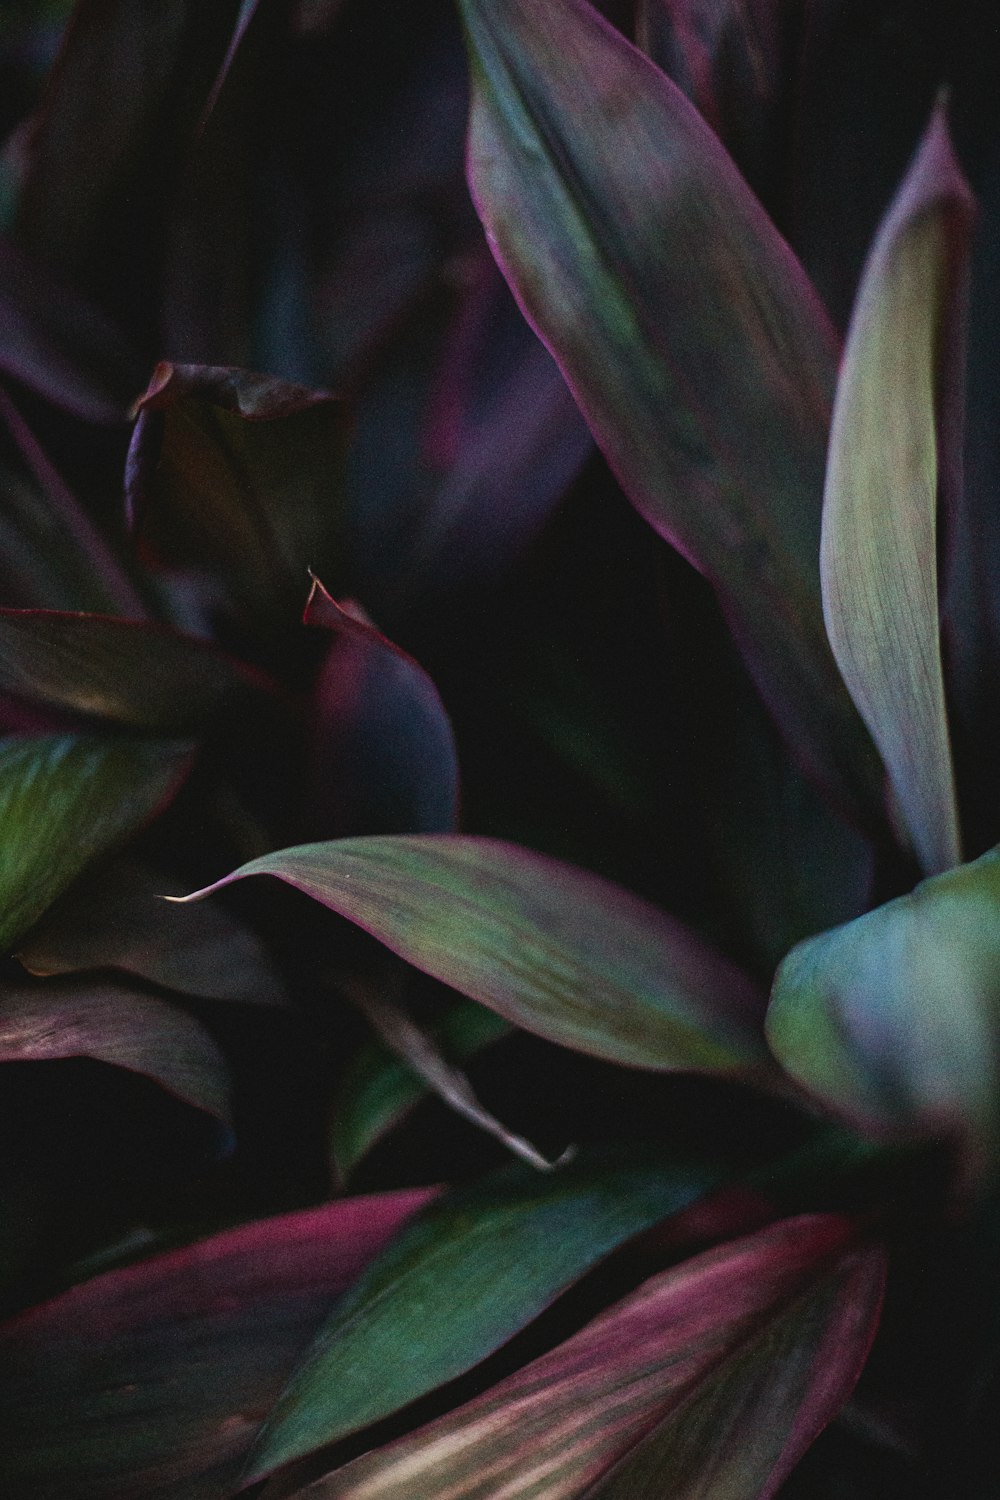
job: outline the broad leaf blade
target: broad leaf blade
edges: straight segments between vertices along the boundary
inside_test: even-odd
[[[180,894],[176,882],[146,867],[124,860],[84,875],[45,915],[18,949],[17,958],[33,974],[46,976],[98,969],[116,969],[180,994],[208,999],[277,1006],[288,1005],[288,993],[273,961],[254,932],[218,903],[181,908],[158,899],[167,893]]]
[[[966,1134],[972,1170],[997,1152],[1000,1141],[997,1089],[1000,1049],[1000,853],[996,849],[976,861],[925,881],[912,892],[850,923],[802,942],[784,961],[776,977],[767,1024],[770,1045],[784,1068],[832,1109],[875,1134]]]
[[[635,1166],[625,1160],[605,1164],[578,1163],[542,1180],[519,1167],[443,1198],[412,1223],[376,1262],[335,1312],[269,1420],[247,1474],[252,1479],[375,1422],[471,1368],[533,1320],[569,1284],[626,1239],[690,1203],[713,1184],[714,1174],[698,1163],[676,1169]]]
[[[908,835],[927,874],[946,869],[960,860],[958,822],[943,683],[938,608],[936,517],[938,486],[936,415],[940,352],[947,342],[945,323],[952,308],[961,247],[970,229],[971,199],[950,145],[944,114],[939,108],[875,243],[862,280],[848,336],[834,412],[823,517],[821,565],[826,626],[843,677],[882,754]]]
[[[680,92],[582,0],[510,0],[501,7],[463,0],[473,68],[470,181],[495,252],[525,312],[553,353],[622,486],[644,516],[703,572],[716,589],[762,693],[800,757],[843,802],[879,820],[880,774],[872,747],[837,674],[823,629],[817,561],[824,457],[835,369],[835,341],[805,275],[756,202],[718,141]]]
[[[801,1397],[812,1432],[829,1420],[857,1377],[876,1326],[883,1278],[882,1256],[876,1251],[854,1251],[844,1222],[828,1219],[791,1220],[697,1258],[652,1279],[562,1345],[470,1403],[384,1449],[368,1454],[299,1493],[306,1500],[441,1500],[446,1496],[503,1495],[509,1499],[575,1500],[606,1477],[663,1422],[672,1421],[684,1478],[702,1482],[711,1477],[716,1447],[702,1444],[707,1409],[734,1421],[767,1370],[773,1347],[813,1348],[802,1357],[815,1381]],[[750,1453],[743,1477],[747,1500],[772,1493],[765,1485],[776,1469],[770,1453],[754,1474]],[[792,1417],[791,1446],[801,1444],[796,1413]],[[816,1370],[819,1354],[833,1358],[833,1369]],[[720,1496],[718,1490],[691,1488],[676,1493]],[[808,1410],[817,1385],[829,1393]],[[843,1336],[836,1349],[828,1347],[838,1324]]]
[[[0,741],[0,950],[7,951],[93,858],[117,846],[151,817],[177,786],[190,752],[187,746],[166,742],[67,735],[13,738]]]
[[[228,1072],[224,1058],[210,1035],[195,1018],[159,999],[111,980],[76,981],[5,987],[0,991],[0,1062],[37,1061],[84,1056],[148,1076],[185,1101],[231,1124]]]
[[[151,733],[186,733],[263,686],[266,680],[206,642],[154,625],[93,614],[32,610],[0,609],[0,690],[33,702],[88,715]]]
[[[679,923],[619,887],[560,862],[499,841],[455,836],[412,836],[345,840],[281,851],[253,861],[189,899],[195,899],[250,875],[269,874],[285,881],[366,929],[401,957],[517,1024],[559,1043],[615,1061],[646,1068],[741,1072],[762,1065],[755,992],[745,977]]]
[[[71,1493],[79,1500],[215,1500],[235,1486],[241,1464],[261,1422],[332,1305],[408,1217],[432,1195],[423,1190],[344,1200],[325,1207],[254,1223],[86,1283],[0,1327],[0,1426],[8,1500],[56,1500]]]
[[[305,623],[330,629],[338,637],[323,665],[314,696],[311,756],[314,786],[309,791],[309,811],[313,827],[332,836],[371,833],[451,832],[459,809],[458,759],[452,727],[436,685],[424,668],[357,613],[343,608],[315,578],[305,612]]]

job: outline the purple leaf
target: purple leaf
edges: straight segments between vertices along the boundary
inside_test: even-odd
[[[593,875],[508,843],[469,837],[413,836],[351,839],[284,850],[253,861],[186,900],[197,900],[237,880],[260,874],[277,876],[362,927],[407,961],[520,1026],[563,1045],[632,1066],[767,1076],[759,1025],[760,999],[747,978],[679,923],[623,889]]]
[[[474,71],[469,161],[471,185],[495,253],[528,318],[552,351],[620,482],[641,513],[700,569],[715,588],[762,693],[803,763],[846,805],[875,825],[882,819],[881,772],[873,748],[836,671],[823,630],[818,573],[819,523],[825,448],[836,362],[836,341],[805,275],[713,135],[678,89],[583,0],[508,0],[500,6],[462,0]]]
[[[223,1056],[209,1034],[196,1019],[166,1002],[110,979],[61,981],[3,987],[0,991],[0,1062],[40,1061],[83,1056],[150,1077],[179,1098],[231,1125],[228,1072]]]
[[[823,516],[821,569],[826,627],[844,680],[883,757],[905,834],[926,874],[944,870],[960,861],[960,840],[942,668],[938,604],[936,519],[939,481],[936,408],[942,348],[949,347],[948,325],[971,226],[972,200],[952,150],[943,109],[939,108],[878,236],[866,266],[848,334],[834,412]]]
[[[434,1195],[420,1190],[350,1200],[245,1226],[84,1284],[0,1327],[0,1426],[7,1500],[54,1500],[71,1492],[77,1500],[216,1500],[234,1486],[253,1437],[332,1306],[406,1219]]]
[[[180,994],[214,1000],[277,1006],[288,1004],[286,989],[271,958],[252,931],[218,903],[182,909],[157,898],[179,892],[176,883],[144,866],[121,861],[82,877],[43,917],[19,948],[17,957],[31,973],[44,976],[98,969],[116,969]]]
[[[341,607],[315,579],[304,614],[304,623],[329,629],[338,636],[324,661],[313,697],[312,786],[307,801],[311,828],[326,834],[449,832],[456,826],[459,792],[457,755],[451,723],[434,683],[422,666],[351,609]]]
[[[657,1275],[563,1344],[463,1407],[297,1492],[302,1500],[439,1500],[460,1495],[503,1495],[506,1500],[576,1500],[583,1495],[648,1500],[668,1495],[679,1500],[769,1499],[797,1459],[844,1403],[858,1378],[878,1322],[885,1260],[878,1249],[859,1248],[850,1224],[831,1218],[791,1219]]]

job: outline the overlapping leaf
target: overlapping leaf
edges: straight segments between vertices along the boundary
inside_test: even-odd
[[[264,679],[206,642],[158,626],[92,614],[0,609],[0,690],[39,704],[93,716],[150,733],[185,733],[264,685]]]
[[[4,986],[0,991],[0,1062],[37,1061],[84,1056],[148,1076],[185,1101],[230,1123],[228,1072],[224,1058],[208,1032],[192,1016],[168,1003],[110,979],[58,981],[36,985]]]
[[[233,1486],[258,1427],[332,1305],[405,1220],[432,1195],[421,1190],[353,1199],[243,1227],[83,1284],[0,1328],[0,1428],[6,1496],[11,1500],[56,1500],[71,1493],[79,1500],[216,1500]]]
[[[799,755],[847,803],[878,819],[880,798],[877,758],[838,677],[823,631],[817,563],[824,455],[836,361],[835,341],[807,279],[714,136],[680,92],[583,0],[510,0],[499,6],[464,0],[462,7],[472,55],[471,184],[495,252],[528,317],[555,354],[598,441],[632,501],[713,583],[764,695]]]
[[[155,813],[179,783],[190,748],[175,742],[103,738],[96,736],[69,735],[11,738],[0,741],[0,949],[8,950],[94,857],[120,844]]]
[[[18,960],[33,974],[45,976],[108,968],[119,970],[181,994],[203,998],[280,1006],[287,1003],[287,992],[274,963],[255,933],[217,903],[181,908],[158,899],[168,893],[179,893],[175,882],[145,866],[122,860],[81,878],[40,920],[17,951]]]
[[[315,579],[305,613],[305,623],[328,628],[338,636],[321,671],[314,698],[313,755],[314,790],[310,798],[310,817],[317,830],[334,834],[447,832],[454,828],[458,809],[458,762],[452,727],[435,684],[418,662],[387,639],[358,613],[341,607]]]
[[[871,1131],[890,1132],[968,1133],[973,1168],[996,1152],[1000,1139],[997,1093],[1000,1051],[1000,852],[994,850],[978,860],[921,883],[914,892],[880,907],[853,922],[804,941],[786,959],[777,973],[767,1024],[770,1042],[783,1067],[828,1105]]]
[[[864,1362],[878,1318],[884,1263],[877,1249],[857,1249],[843,1220],[793,1219],[703,1255],[652,1279],[566,1342],[470,1403],[381,1450],[375,1450],[298,1493],[306,1500],[428,1500],[498,1496],[570,1500],[585,1495],[702,1497],[706,1500],[768,1500],[792,1465],[847,1398]],[[632,1469],[618,1467],[647,1440]],[[782,1358],[785,1378],[773,1365]]]
[[[333,1315],[267,1423],[247,1474],[256,1479],[285,1463],[368,1426],[475,1365],[538,1315],[561,1291],[624,1240],[683,1207],[713,1185],[715,1174],[700,1162],[668,1168],[636,1164],[626,1159],[605,1163],[576,1163],[547,1178],[516,1168],[438,1200],[378,1258]]]
[[[847,341],[834,412],[823,516],[821,566],[826,627],[844,679],[883,756],[904,825],[926,873],[936,873],[958,862],[960,841],[942,671],[938,605],[936,518],[938,491],[937,399],[941,380],[940,361],[971,218],[971,198],[951,149],[944,114],[939,109],[876,241],[864,273]]]
[[[497,841],[456,836],[411,836],[343,840],[285,850],[257,859],[188,899],[198,899],[237,880],[264,873],[278,877],[366,929],[401,957],[517,1024],[559,1043],[608,1059],[647,1068],[747,1072],[763,1067],[756,993],[744,976],[682,925],[618,886],[552,859]]]

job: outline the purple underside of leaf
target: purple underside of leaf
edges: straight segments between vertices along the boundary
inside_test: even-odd
[[[312,747],[313,786],[309,799],[317,830],[337,834],[384,832],[415,833],[449,832],[456,826],[459,796],[458,761],[452,726],[436,686],[421,665],[362,618],[339,605],[314,578],[303,622],[333,631],[337,638],[323,667],[315,690]]]
[[[640,512],[711,580],[762,693],[798,756],[839,801],[874,826],[881,822],[881,773],[874,750],[837,674],[823,628],[818,571],[819,526],[825,449],[836,363],[836,341],[806,276],[715,138],[681,93],[583,0],[557,0],[545,6],[514,0],[497,7],[463,0],[474,74],[469,156],[470,182],[494,252],[530,322],[554,354],[610,464]]]
[[[184,1101],[231,1124],[228,1071],[225,1060],[208,1032],[192,1016],[156,998],[107,978],[95,981],[55,981],[42,985],[7,986],[0,990],[0,1062],[38,1062],[71,1057],[87,1057],[148,1076]]]
[[[0,689],[30,701],[100,718],[148,732],[185,733],[239,699],[271,687],[264,676],[208,643],[162,626],[90,613],[0,609]]]
[[[460,1495],[571,1500],[584,1495],[708,1497],[719,1500],[736,1492],[764,1500],[850,1393],[870,1346],[880,1307],[884,1265],[880,1251],[857,1249],[853,1233],[842,1220],[793,1219],[688,1262],[647,1282],[572,1338],[464,1407],[297,1492],[310,1500],[440,1500]],[[615,1480],[615,1470],[648,1439],[667,1488],[647,1488],[649,1452],[639,1454],[639,1486],[633,1490]],[[796,1382],[785,1385],[771,1364],[775,1355],[795,1364]],[[762,1383],[771,1385],[764,1433],[756,1426],[766,1415],[754,1398]],[[726,1434],[721,1454],[705,1430]]]
[[[71,1492],[77,1500],[215,1500],[232,1488],[255,1433],[331,1306],[402,1224],[434,1194],[425,1189],[359,1198],[248,1225],[83,1284],[0,1327],[0,1405],[5,1493],[9,1500],[54,1500]]]
[[[960,861],[960,840],[941,658],[937,581],[938,417],[942,351],[947,351],[971,225],[972,201],[951,147],[943,108],[939,106],[902,186],[880,230],[864,272],[848,336],[834,411],[823,518],[821,565],[826,626],[843,677],[882,754],[907,835],[926,874],[944,870]]]
[[[348,839],[283,851],[256,860],[188,899],[199,899],[239,879],[258,874],[273,874],[366,929],[401,957],[519,1025],[566,1046],[638,1067],[749,1074],[765,1080],[768,1068],[760,1034],[760,998],[753,985],[692,932],[639,898],[593,875],[519,847],[488,839],[431,835]]]

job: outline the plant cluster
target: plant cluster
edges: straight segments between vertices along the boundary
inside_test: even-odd
[[[0,24],[0,720],[0,1492],[16,1500],[884,1500],[993,1494],[1000,1146],[999,450],[997,24],[988,6],[922,7],[879,0],[281,0],[9,0]]]

